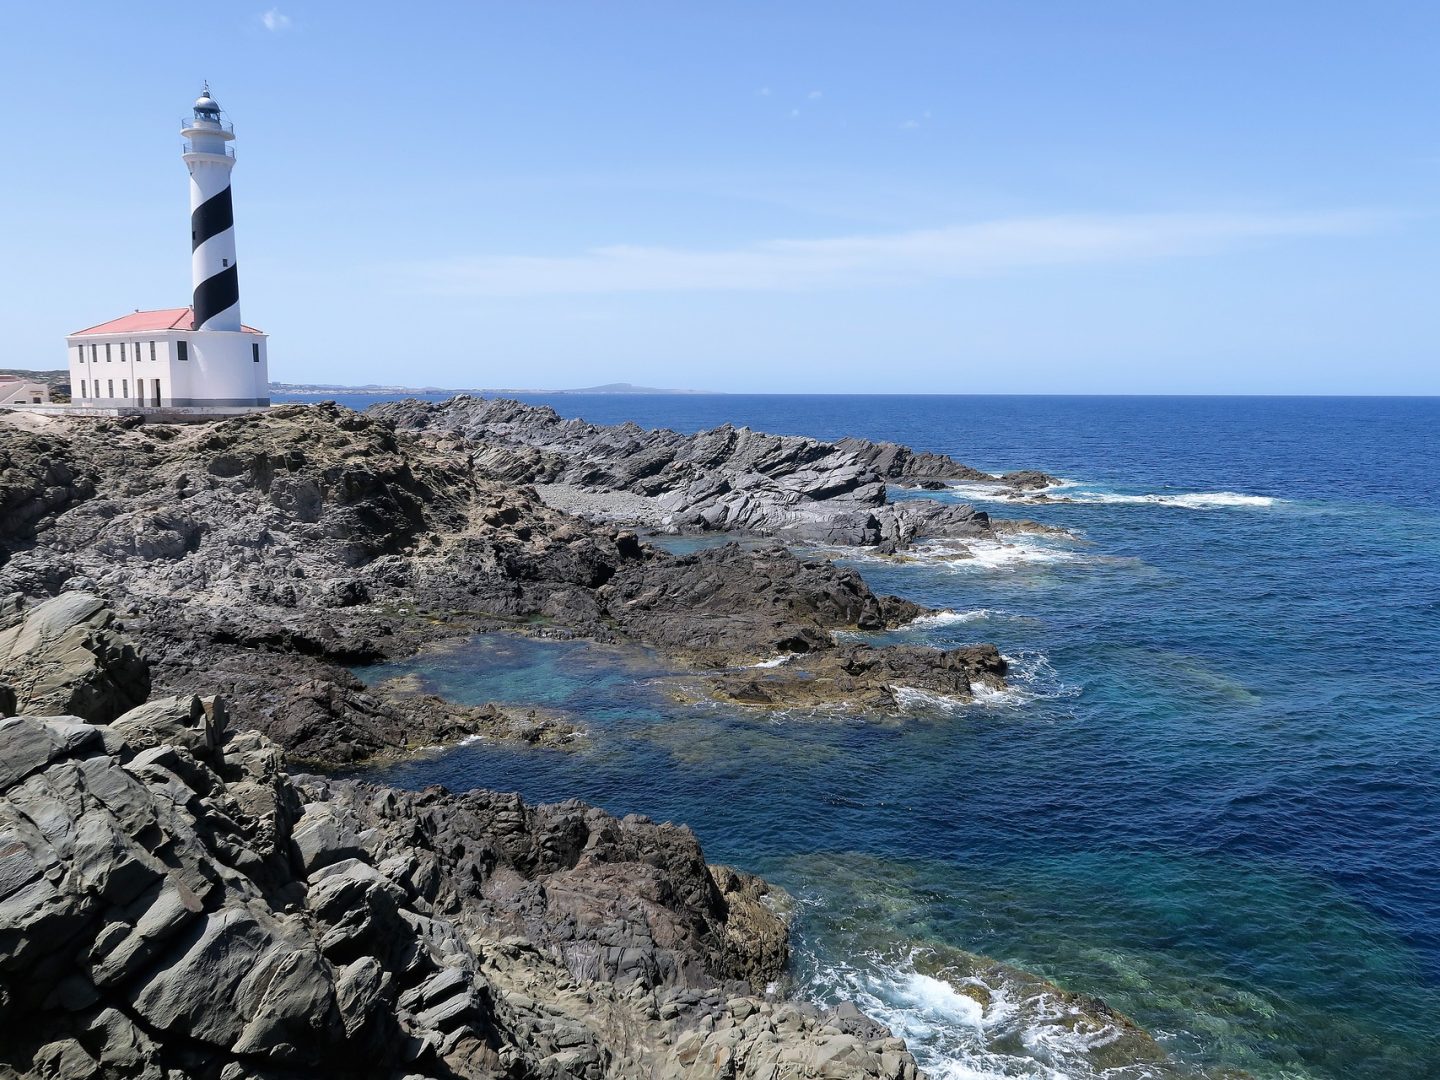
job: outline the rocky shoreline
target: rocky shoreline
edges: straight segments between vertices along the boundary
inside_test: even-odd
[[[650,647],[694,670],[705,695],[755,707],[898,709],[904,688],[965,699],[976,686],[1003,686],[1006,664],[992,645],[959,650],[855,645],[834,632],[885,630],[928,613],[905,599],[875,595],[858,573],[755,537],[896,551],[927,538],[992,538],[1009,526],[957,504],[887,498],[886,484],[962,480],[1035,489],[1051,481],[1041,473],[994,479],[945,458],[858,439],[831,444],[725,428],[692,436],[588,425],[517,403],[463,398],[439,406],[391,402],[361,414],[327,403],[184,427],[106,420],[0,417],[0,709],[0,894],[0,1064],[23,1076],[266,1077],[333,1075],[468,1077],[915,1077],[905,1045],[850,1006],[828,1012],[782,998],[787,949],[783,897],[743,872],[707,866],[690,830],[568,803],[536,807],[498,793],[403,792],[294,770],[344,768],[478,735],[557,746],[574,734],[564,718],[452,703],[401,683],[369,687],[350,670],[481,632],[562,634]],[[633,527],[740,532],[753,540],[676,557],[641,541]],[[623,523],[566,512],[564,491],[634,503]]]
[[[487,474],[516,483],[533,484],[546,503],[591,518],[672,531],[739,531],[809,543],[880,547],[894,551],[920,538],[994,538],[990,518],[971,506],[923,499],[889,500],[887,485],[944,487],[948,480],[990,485],[998,491],[1037,490],[1058,482],[1046,474],[1030,470],[996,477],[937,454],[919,453],[897,444],[849,438],[832,443],[800,436],[777,436],[727,425],[689,435],[626,424],[609,427],[562,419],[553,409],[502,399],[481,399],[462,395],[440,403],[410,400],[377,404],[368,412],[421,435],[437,446],[463,445]]]

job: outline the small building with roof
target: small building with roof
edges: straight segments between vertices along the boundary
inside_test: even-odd
[[[16,405],[45,404],[50,402],[50,389],[47,383],[9,374],[0,374],[0,406]]]

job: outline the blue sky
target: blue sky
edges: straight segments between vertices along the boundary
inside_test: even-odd
[[[1194,393],[1439,393],[1440,4],[1295,2],[675,3],[281,3],[12,5],[1,35],[0,309],[11,343],[7,365],[59,366],[66,332],[132,310],[188,302],[188,206],[177,124],[206,77],[237,129],[235,191],[243,317],[271,333],[271,377],[281,380],[559,388],[614,381],[735,391]]]

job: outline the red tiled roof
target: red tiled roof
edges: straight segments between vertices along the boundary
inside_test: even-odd
[[[77,336],[95,334],[126,334],[168,330],[190,330],[193,319],[193,309],[188,307],[147,311],[139,311],[75,332],[68,336]],[[258,329],[242,324],[242,331],[252,333],[264,333]]]

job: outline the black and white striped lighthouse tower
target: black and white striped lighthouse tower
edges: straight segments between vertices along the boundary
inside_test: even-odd
[[[241,322],[230,174],[236,160],[229,144],[234,138],[233,126],[222,120],[220,105],[212,98],[207,82],[200,97],[194,102],[193,119],[185,121],[181,134],[188,140],[183,155],[190,177],[193,307],[193,329],[209,331],[241,331]]]

